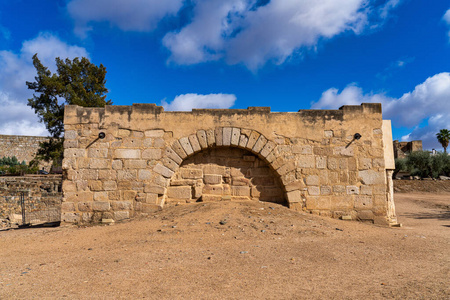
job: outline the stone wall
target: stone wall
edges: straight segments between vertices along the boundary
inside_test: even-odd
[[[10,157],[15,156],[20,162],[24,161],[28,164],[34,157],[36,153],[39,148],[39,143],[49,140],[47,137],[29,136],[4,135],[0,135],[0,158],[5,157],[3,156]],[[49,171],[51,164],[43,162],[39,166],[40,168],[44,167],[48,171]]]
[[[363,104],[359,106],[344,106],[337,110],[304,110],[284,113],[272,112],[266,106],[227,110],[195,109],[190,112],[167,112],[154,104],[133,104],[133,106],[107,106],[103,108],[86,108],[75,106],[65,106],[65,146],[63,166],[65,176],[63,187],[62,220],[66,222],[90,222],[105,219],[121,220],[160,209],[167,204],[199,201],[248,200],[270,201],[284,204],[293,209],[339,218],[367,220],[382,223],[396,222],[388,171],[394,168],[392,148],[392,136],[389,122],[382,120],[381,104]],[[99,138],[99,133],[105,133],[105,138]]]
[[[60,221],[61,212],[62,186],[62,175],[28,175],[26,176],[20,176],[0,177],[0,219],[7,219],[14,222],[15,215],[21,216],[22,210],[20,199],[20,192],[25,191],[25,201],[26,223],[40,223]]]
[[[394,151],[394,157],[397,158],[404,158],[410,153],[414,151],[422,151],[423,149],[421,140],[405,142],[400,142],[396,139],[393,143]]]

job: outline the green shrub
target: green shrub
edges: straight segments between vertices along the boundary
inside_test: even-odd
[[[436,178],[442,175],[450,175],[450,157],[445,153],[438,153],[434,155],[430,155],[429,151],[415,151],[408,155],[405,161],[406,168],[412,176],[420,176],[421,178],[425,178],[429,177]]]

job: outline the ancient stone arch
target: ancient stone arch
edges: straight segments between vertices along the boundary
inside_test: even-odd
[[[154,104],[134,104],[130,106],[107,106],[103,108],[90,108],[75,106],[65,106],[65,135],[63,169],[64,173],[63,188],[62,222],[94,222],[103,219],[121,220],[163,208],[177,172],[182,164],[211,149],[241,149],[264,161],[273,171],[274,176],[278,179],[288,207],[328,217],[365,220],[380,223],[396,222],[393,198],[391,171],[394,167],[390,121],[382,119],[381,105],[372,103],[355,106],[344,106],[337,110],[301,110],[297,112],[271,112],[269,107],[250,107],[246,109],[194,109],[189,112],[164,112],[163,108]]]
[[[280,182],[284,194],[286,191],[286,186],[282,183],[287,181],[283,176],[295,170],[295,164],[292,162],[287,162],[282,159],[277,159],[277,144],[267,138],[259,132],[251,129],[234,127],[218,127],[211,129],[201,129],[191,135],[182,137],[175,141],[171,146],[166,148],[163,155],[162,163],[158,164],[154,167],[154,171],[160,174],[166,178],[167,182],[166,186],[170,186],[170,181],[174,174],[185,160],[202,151],[218,147],[234,147],[246,150],[265,162],[271,169]],[[295,176],[291,176],[292,179],[288,188],[292,189],[295,186],[302,186],[302,182],[295,179]],[[164,205],[167,195],[167,187],[166,187],[160,203],[161,206]],[[292,205],[288,201],[287,205]],[[185,196],[187,192],[183,192]]]

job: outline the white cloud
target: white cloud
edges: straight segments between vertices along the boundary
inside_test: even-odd
[[[68,45],[56,37],[48,33],[41,33],[34,39],[23,42],[22,47],[19,53],[5,50],[0,51],[0,106],[2,109],[2,116],[0,119],[0,134],[37,135],[48,135],[43,124],[38,123],[38,119],[30,107],[27,106],[27,99],[32,97],[32,91],[27,89],[26,81],[34,81],[37,72],[32,64],[32,57],[36,52],[44,66],[48,66],[50,70],[55,71],[55,57],[67,58],[82,57],[88,57],[87,51],[83,48],[76,46]]]
[[[179,64],[190,64],[219,59],[223,57],[231,64],[244,63],[249,69],[256,70],[270,60],[278,64],[282,63],[295,52],[304,47],[314,47],[320,39],[332,37],[346,31],[360,32],[367,22],[366,0],[349,0],[337,1],[333,0],[311,1],[301,0],[274,0],[264,5],[258,7],[255,0],[199,0],[194,10],[193,21],[178,32],[167,33],[162,43],[172,52],[169,60]]]
[[[169,103],[164,100],[161,101],[161,105],[163,106],[166,111],[190,111],[194,108],[201,108],[210,109],[214,108],[221,109],[227,109],[233,106],[236,100],[236,96],[232,94],[211,94],[205,95],[190,93],[176,96],[173,101]]]
[[[392,119],[395,126],[402,126],[414,129],[407,137],[412,140],[423,140],[423,144],[425,148],[441,148],[437,142],[435,135],[440,129],[446,128],[450,129],[450,119],[447,115],[450,110],[450,73],[444,72],[428,78],[422,83],[416,86],[412,92],[405,93],[403,96],[397,99],[388,97],[383,94],[364,94],[362,89],[353,84],[350,85],[340,92],[334,88],[329,89],[323,93],[319,101],[312,104],[312,108],[317,109],[335,109],[343,105],[353,105],[365,102],[378,102],[383,104],[383,117],[387,119]],[[423,122],[427,122],[426,126],[418,127]]]
[[[92,29],[89,24],[93,22],[98,22],[107,21],[125,31],[131,30],[138,31],[149,31],[154,29],[159,21],[166,16],[176,14],[182,6],[184,0],[129,0],[125,1],[121,0],[73,0],[67,4],[68,12],[75,21],[75,32],[81,36],[85,36],[86,32]]]
[[[443,18],[443,19],[447,24],[450,28],[450,10],[449,8],[444,15]],[[448,34],[449,40],[450,42],[450,29],[449,28]]]

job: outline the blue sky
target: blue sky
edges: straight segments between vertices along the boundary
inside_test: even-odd
[[[392,119],[394,139],[405,140],[423,139],[425,148],[443,150],[434,137],[439,129],[450,127],[450,1],[378,0],[318,0],[103,0],[0,0],[0,107],[3,113],[0,117],[0,134],[46,135],[45,128],[26,104],[32,93],[26,88],[25,81],[33,81],[35,74],[30,57],[36,52],[44,64],[54,70],[54,57],[87,57],[95,64],[103,64],[107,69],[108,98],[118,105],[130,105],[134,103],[154,103],[164,106],[166,110],[189,110],[193,108],[245,108],[249,106],[270,106],[273,111],[296,111],[300,109],[335,109],[346,104],[358,104],[362,102],[382,102],[384,119]]]

